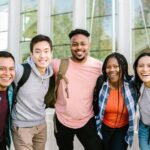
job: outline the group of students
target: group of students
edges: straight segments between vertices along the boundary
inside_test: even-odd
[[[70,48],[72,56],[69,58],[69,64],[65,76],[68,80],[67,91],[66,93],[66,83],[61,79],[57,92],[57,99],[55,105],[55,110],[54,133],[59,150],[73,150],[73,144],[75,134],[83,146],[85,150],[127,150],[128,145],[131,146],[133,142],[135,123],[136,118],[138,118],[139,145],[141,150],[150,150],[150,74],[150,52],[142,53],[135,61],[133,66],[134,70],[134,76],[129,75],[128,70],[128,64],[126,58],[121,54],[116,52],[111,54],[106,57],[103,63],[89,55],[90,49],[90,35],[88,31],[81,29],[76,29],[69,32],[70,44]],[[52,40],[47,36],[39,34],[32,38],[30,45],[30,56],[27,61],[31,68],[31,72],[29,78],[19,90],[16,96],[16,102],[13,104],[13,92],[12,81],[16,87],[23,74],[23,65],[15,65],[15,60],[11,53],[4,51],[0,51],[0,121],[0,150],[6,150],[6,146],[10,147],[11,137],[11,133],[15,149],[16,150],[44,150],[47,137],[47,128],[45,118],[45,107],[44,99],[49,87],[49,83],[50,77],[54,74],[56,78],[59,72],[59,68],[61,61],[60,59],[52,59]],[[93,105],[93,95],[97,80],[101,73],[103,82],[98,93],[98,113],[94,116]]]

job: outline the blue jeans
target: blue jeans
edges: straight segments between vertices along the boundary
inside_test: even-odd
[[[144,125],[142,121],[140,121],[139,124],[139,132],[138,130],[139,144],[140,150],[150,150],[150,143],[148,143],[149,136],[150,132],[150,126],[148,126]]]

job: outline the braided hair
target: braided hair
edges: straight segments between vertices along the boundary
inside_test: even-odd
[[[115,58],[117,61],[119,65],[119,69],[120,71],[119,72],[123,71],[122,72],[122,77],[121,78],[123,82],[125,76],[128,81],[129,79],[130,81],[131,77],[128,73],[128,64],[126,59],[122,54],[115,52],[113,53],[112,53],[106,57],[106,59],[104,61],[102,69],[103,74],[105,82],[107,80],[107,76],[106,69],[108,61],[110,58]]]

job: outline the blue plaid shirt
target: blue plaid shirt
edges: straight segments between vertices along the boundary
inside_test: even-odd
[[[125,137],[125,141],[131,146],[133,141],[134,129],[135,113],[135,105],[136,97],[137,99],[136,93],[133,88],[131,83],[126,81],[124,81],[122,88],[122,92],[126,106],[128,111],[129,117],[129,127],[127,133]],[[99,103],[98,101],[99,109],[99,113],[96,117],[96,122],[98,134],[102,137],[101,132],[101,128],[104,116],[106,105],[108,98],[110,90],[109,82],[107,81],[108,82],[104,82],[101,89],[99,93]]]

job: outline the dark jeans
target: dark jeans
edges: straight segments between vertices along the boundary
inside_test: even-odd
[[[6,144],[3,140],[1,143],[0,141],[0,150],[6,150]]]
[[[127,150],[128,145],[125,141],[125,137],[128,129],[128,125],[125,126],[120,128],[111,128],[107,126],[104,124],[102,124],[101,133],[102,133],[103,141],[104,150]]]
[[[84,127],[77,129],[75,129],[69,128],[63,125],[59,122],[57,118],[56,119],[57,132],[58,133],[54,132],[59,150],[73,150],[73,146],[74,136],[76,135],[79,140],[84,147],[85,150],[102,150],[102,143],[100,138],[97,134],[96,127],[95,119],[93,116]]]

